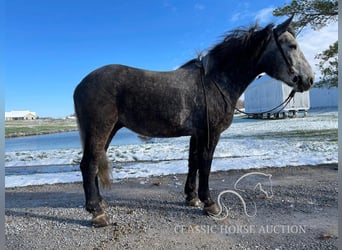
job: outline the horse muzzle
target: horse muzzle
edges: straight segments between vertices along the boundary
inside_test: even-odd
[[[295,75],[292,80],[293,85],[296,92],[303,92],[309,90],[312,86],[314,82],[314,77],[308,77],[305,79],[304,80],[301,76]]]

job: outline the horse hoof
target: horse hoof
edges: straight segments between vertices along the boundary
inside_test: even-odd
[[[212,215],[219,215],[220,211],[219,207],[215,204],[217,203],[213,203],[213,204],[209,206],[205,206],[204,208],[204,212],[207,214]]]
[[[104,227],[108,225],[109,225],[109,218],[106,213],[103,212],[97,215],[94,215],[92,221],[92,225],[95,227]]]
[[[203,204],[202,203],[199,198],[195,197],[197,198],[194,198],[190,200],[186,200],[187,204],[187,205],[195,207],[199,207]]]

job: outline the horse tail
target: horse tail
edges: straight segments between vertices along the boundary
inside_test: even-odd
[[[82,149],[84,150],[84,145],[85,139],[84,141],[85,136],[84,133],[84,129],[81,123],[82,122],[81,113],[82,115],[81,108],[79,102],[78,90],[79,86],[77,86],[74,92],[73,98],[74,100],[74,108],[76,119],[77,124],[79,132],[81,145],[82,145]]]
[[[101,153],[97,161],[97,167],[98,169],[97,173],[100,180],[101,184],[103,188],[108,188],[108,190],[111,186],[111,179],[112,175],[110,170],[109,163],[107,156],[105,152]],[[84,132],[79,123],[79,128],[81,141],[83,150],[84,152]]]
[[[109,166],[109,161],[104,151],[100,156],[99,160],[98,161],[98,175],[100,179],[101,184],[103,188],[108,188],[108,190],[111,186],[111,176],[112,178],[111,172]]]

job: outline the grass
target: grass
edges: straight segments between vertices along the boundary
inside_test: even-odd
[[[321,130],[302,130],[284,131],[286,132],[281,131],[275,132],[271,132],[266,134],[258,135],[258,138],[264,139],[267,138],[304,138],[302,139],[309,138],[315,138],[319,139],[320,138],[324,138],[324,140],[335,141],[337,141],[338,135],[338,129],[325,129]]]
[[[76,120],[70,119],[39,119],[37,120],[30,120],[10,121],[6,121],[5,126],[5,138],[13,137],[44,134],[73,131],[77,130],[77,125]],[[318,140],[322,139],[332,141],[337,141],[338,135],[338,129],[323,129],[321,130],[304,130],[282,131],[270,132],[256,135],[257,137],[262,139],[271,138],[292,138],[296,137],[305,139],[316,138]]]
[[[258,133],[251,135],[226,135],[225,138],[235,138],[235,139],[248,137],[260,139],[277,139],[281,138],[286,139],[297,138],[301,138],[304,140],[308,139],[309,140],[322,140],[326,141],[337,142],[338,138],[338,129],[336,128],[331,128],[331,129],[309,130],[303,130],[281,131],[272,131],[265,133]]]
[[[25,120],[5,121],[5,138],[13,137],[44,134],[53,133],[73,131],[77,130],[76,120],[70,119],[39,119],[35,120]]]

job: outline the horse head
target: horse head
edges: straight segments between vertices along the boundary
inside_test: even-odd
[[[265,197],[269,199],[273,197],[273,191],[272,182],[271,180],[272,176],[271,174],[267,174],[266,177],[268,177],[268,179],[266,185],[262,185],[262,183],[258,182],[254,188],[255,191],[257,189],[265,195]]]
[[[245,174],[238,179],[235,183],[233,188],[237,191],[246,192],[248,189],[253,190],[258,190],[264,194],[266,198],[271,198],[273,197],[273,193],[272,180],[271,181],[272,176],[273,175],[260,172],[252,172]],[[241,188],[238,188],[238,184],[240,184]]]
[[[259,67],[270,76],[283,82],[292,87],[297,92],[302,92],[308,90],[313,85],[314,79],[314,74],[311,67],[304,56],[295,38],[295,35],[291,28],[292,16],[284,22],[273,29],[273,33],[268,44],[259,61]]]

